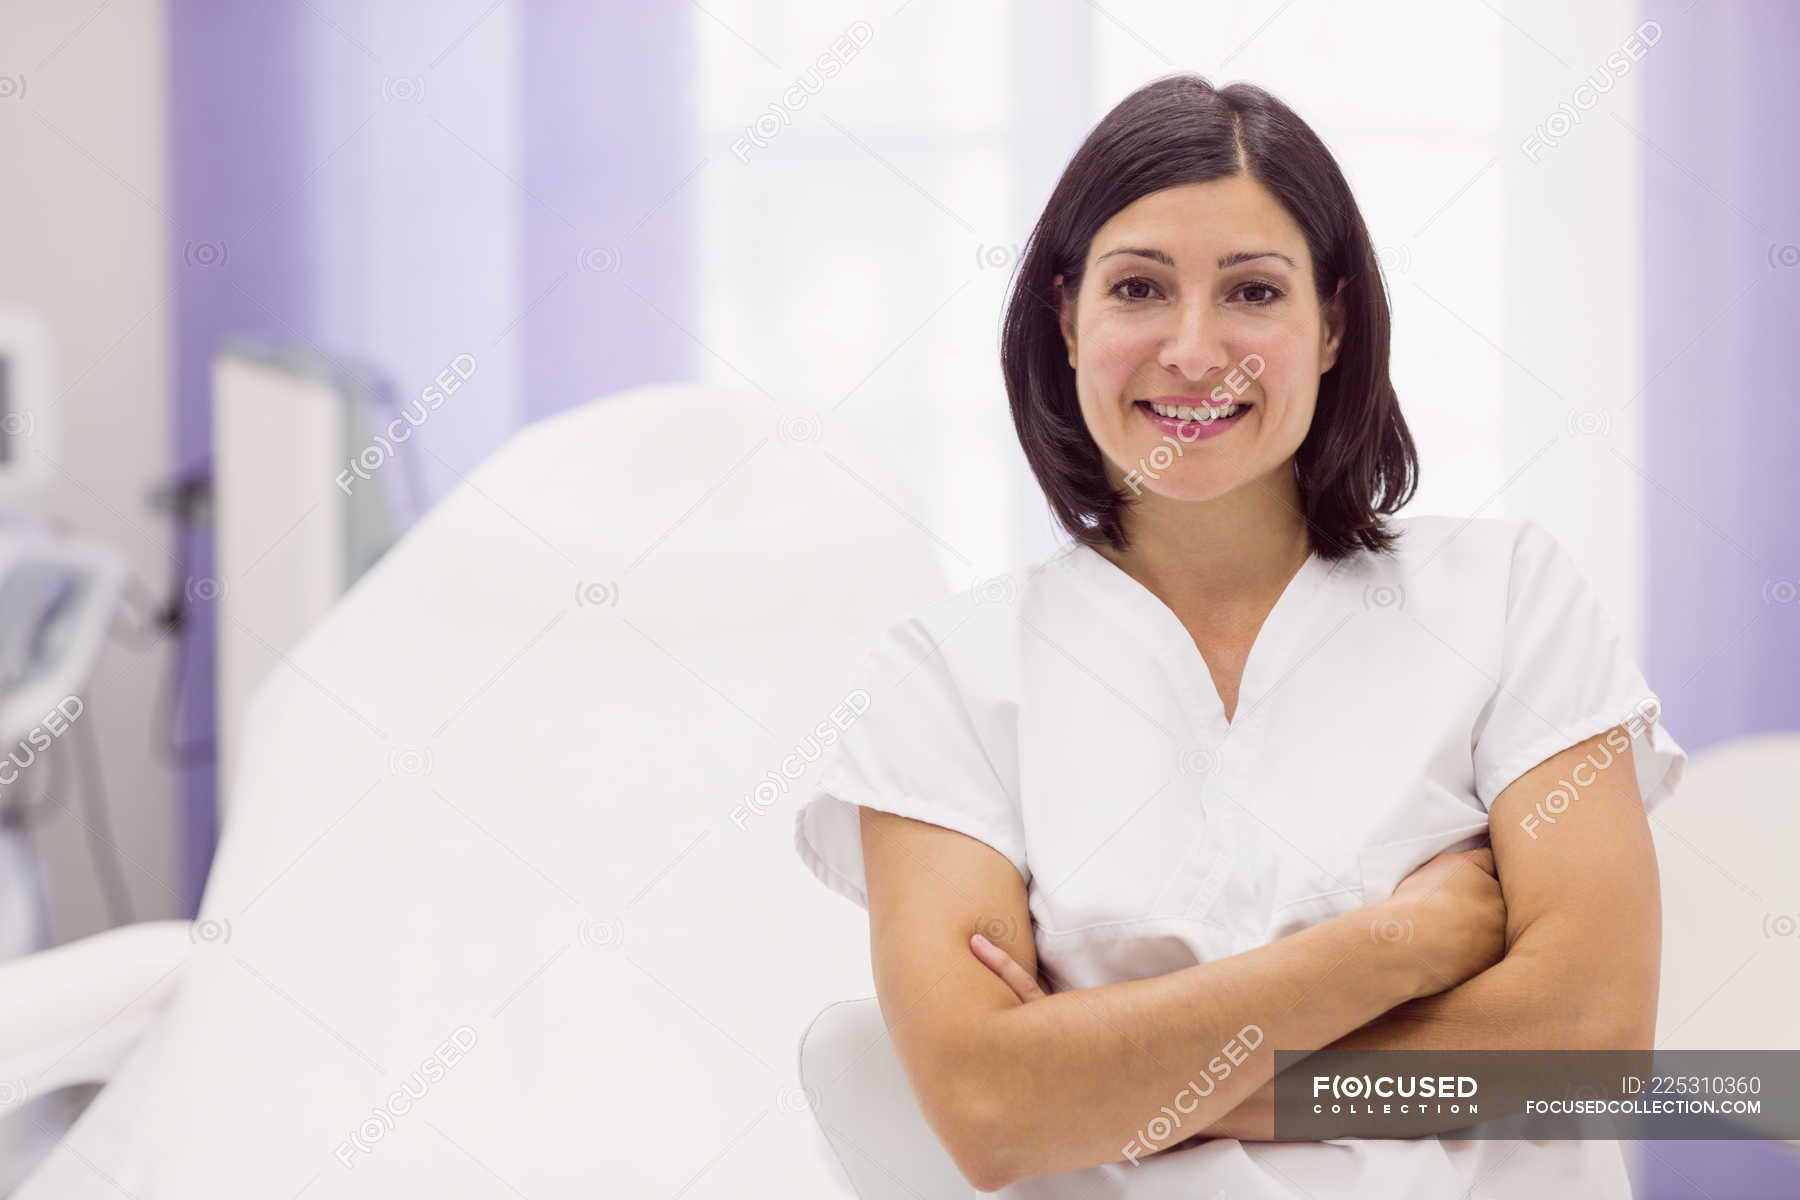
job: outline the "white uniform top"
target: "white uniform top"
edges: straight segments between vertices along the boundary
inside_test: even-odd
[[[842,732],[796,818],[796,850],[822,882],[866,909],[858,804],[933,823],[982,840],[1013,862],[1025,880],[1037,952],[1051,989],[1086,988],[1158,975],[1239,953],[1389,895],[1399,879],[1440,851],[1484,844],[1489,806],[1506,785],[1549,756],[1621,723],[1632,729],[1636,777],[1646,809],[1661,803],[1678,784],[1687,755],[1653,717],[1660,707],[1578,568],[1551,535],[1529,520],[1392,518],[1401,540],[1394,556],[1359,552],[1334,564],[1310,556],[1266,617],[1246,662],[1230,723],[1199,650],[1179,619],[1154,594],[1093,549],[1079,544],[908,617],[880,635],[855,682],[870,694],[868,709]],[[1011,1198],[1362,1195],[1436,1200],[1471,1188],[1482,1197],[1631,1196],[1617,1142],[1421,1139],[1275,1143],[1224,1139],[1018,1183],[998,1193]],[[1169,1147],[1196,1132],[1177,1129],[1151,1142],[1149,1110],[1139,1146]],[[1546,807],[1537,835],[1553,834],[1556,811]]]

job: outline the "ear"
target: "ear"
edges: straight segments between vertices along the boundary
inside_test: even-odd
[[[1074,332],[1074,314],[1064,296],[1063,285],[1063,275],[1059,273],[1053,278],[1053,289],[1057,297],[1059,313],[1059,324],[1067,351],[1070,368],[1076,368],[1076,340]]]
[[[1323,310],[1320,375],[1328,371],[1336,364],[1347,323],[1347,310],[1343,291],[1346,281],[1340,281],[1337,290]]]

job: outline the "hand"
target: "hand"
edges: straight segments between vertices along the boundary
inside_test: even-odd
[[[971,948],[977,958],[1011,987],[1021,1003],[1029,1003],[1046,995],[1036,981],[1002,948],[990,942],[977,932],[972,937],[970,943]]]
[[[1504,957],[1506,946],[1506,909],[1490,848],[1439,854],[1403,879],[1389,899],[1372,906],[1376,919],[1371,933],[1378,939],[1403,942],[1417,954],[1423,972],[1415,997],[1436,994],[1486,970]]]
[[[1191,1144],[1195,1145],[1218,1138],[1235,1138],[1241,1140],[1271,1140],[1273,1136],[1273,1083],[1272,1079],[1224,1117],[1205,1129],[1161,1151],[1167,1153]],[[1004,950],[977,934],[971,937],[970,946],[976,957],[1008,985],[1022,1003],[1028,1003],[1046,996],[1037,982]]]

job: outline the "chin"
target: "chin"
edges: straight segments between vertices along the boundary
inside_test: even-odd
[[[1143,499],[1153,494],[1160,499],[1182,502],[1207,502],[1226,495],[1249,482],[1247,477],[1224,477],[1214,474],[1201,478],[1175,478],[1172,473],[1166,473],[1157,479],[1140,478],[1135,489],[1129,482],[1121,483],[1122,488],[1135,499]]]

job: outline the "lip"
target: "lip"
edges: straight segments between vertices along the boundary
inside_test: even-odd
[[[1233,428],[1253,406],[1244,403],[1239,412],[1228,418],[1209,420],[1196,419],[1185,421],[1158,415],[1149,406],[1151,401],[1134,401],[1134,408],[1165,434],[1171,434],[1184,441],[1201,440],[1219,436]],[[1159,398],[1153,402],[1165,404],[1186,404],[1191,407],[1193,403],[1190,398]]]

